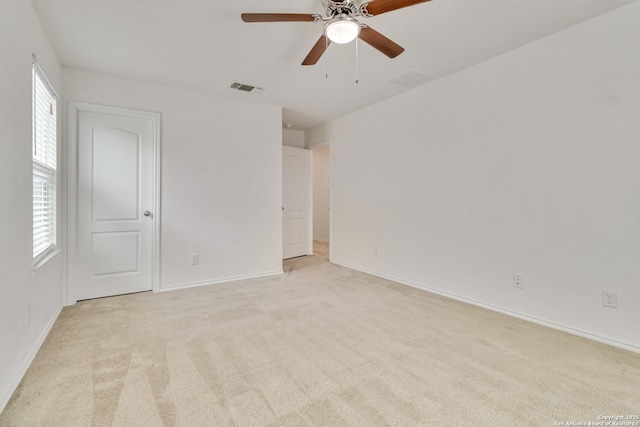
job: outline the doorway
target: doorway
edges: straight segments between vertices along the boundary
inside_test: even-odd
[[[313,196],[313,230],[314,250],[318,255],[330,259],[331,227],[331,154],[330,143],[327,141],[310,147],[313,153],[313,184],[312,188]]]

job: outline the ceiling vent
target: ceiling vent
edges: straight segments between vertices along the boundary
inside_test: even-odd
[[[262,92],[263,88],[258,87],[246,84],[239,83],[235,82],[229,87],[240,91],[251,92],[255,92],[257,93]]]
[[[419,85],[427,82],[432,79],[430,76],[411,70],[394,77],[388,80],[390,82],[402,86],[407,87],[411,87]]]

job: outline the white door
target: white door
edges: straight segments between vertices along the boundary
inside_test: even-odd
[[[283,146],[283,258],[286,259],[305,255],[309,255],[313,253],[311,236],[312,230],[311,191],[311,167],[312,151],[291,147]]]
[[[81,300],[151,290],[153,283],[153,273],[155,234],[155,179],[156,122],[153,118],[135,117],[126,114],[131,110],[115,109],[111,113],[77,110],[77,210],[73,284],[75,300]]]

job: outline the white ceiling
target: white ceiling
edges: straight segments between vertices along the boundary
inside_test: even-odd
[[[364,43],[359,44],[359,83],[355,83],[355,44],[331,45],[317,65],[303,68],[300,64],[322,33],[322,23],[243,23],[239,14],[246,12],[323,13],[320,0],[282,0],[270,2],[259,0],[218,1],[212,0],[32,0],[63,66],[175,86],[224,96],[283,106],[283,122],[292,123],[295,129],[309,129],[329,120],[405,91],[408,88],[388,82],[390,78],[411,70],[430,76],[432,81],[635,0],[437,0],[361,20],[407,49],[399,57],[390,59]],[[239,92],[228,88],[235,81],[265,88],[262,93]]]

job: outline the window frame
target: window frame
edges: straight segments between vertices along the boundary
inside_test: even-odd
[[[39,64],[34,55],[32,66],[32,182],[32,246],[33,268],[38,269],[45,264],[57,253],[58,187],[58,161],[59,155],[58,142],[58,96]],[[39,208],[49,219],[40,222],[39,227],[36,227],[36,212],[37,208],[36,192],[40,190],[47,199],[41,202],[47,202],[48,206]],[[54,117],[41,119],[42,112],[38,108],[40,98],[38,88],[42,92],[43,86],[49,97],[45,101],[50,103],[50,114]],[[37,126],[43,119],[46,124],[46,133],[44,142],[38,139],[42,131],[37,132]],[[35,244],[44,237],[46,245],[40,248],[41,244]],[[47,231],[43,233],[36,228],[45,227]],[[39,155],[38,148],[43,148],[45,152]],[[38,189],[37,184],[43,185]]]

